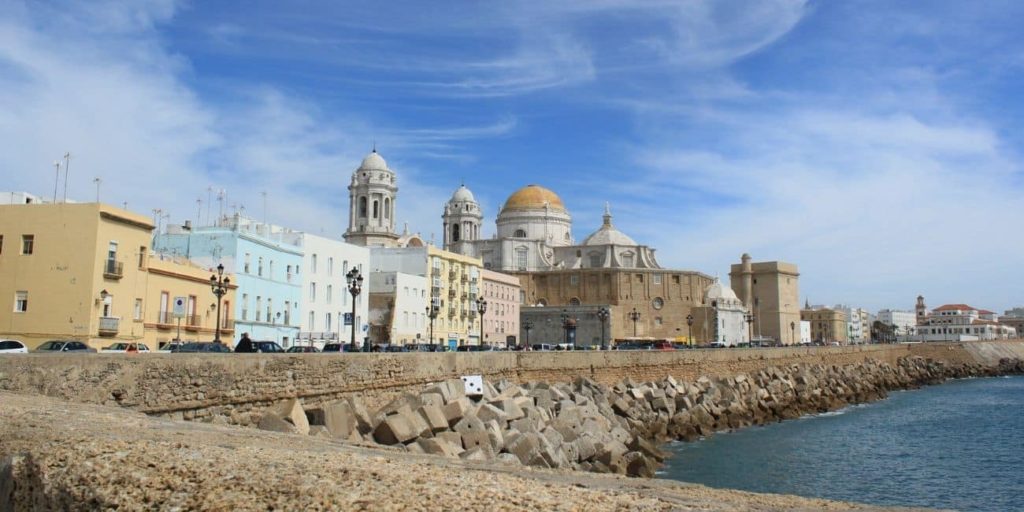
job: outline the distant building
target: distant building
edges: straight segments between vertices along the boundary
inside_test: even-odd
[[[421,344],[430,343],[429,320],[430,288],[426,276],[394,271],[377,271],[370,274],[365,290],[369,291],[370,303],[369,321],[372,328],[371,336],[374,341],[396,345]]]
[[[887,326],[895,326],[895,335],[900,336],[909,335],[914,333],[917,322],[915,312],[900,310],[883,309],[878,312],[877,317],[877,321]]]
[[[807,320],[801,320],[799,324],[800,333],[799,336],[799,344],[808,344],[812,343],[811,326],[811,322]]]
[[[187,226],[169,226],[165,233],[158,234],[153,241],[154,250],[162,254],[184,258],[198,265],[209,268],[222,264],[227,271],[234,274],[237,287],[238,300],[231,304],[226,303],[224,308],[234,320],[237,334],[248,333],[251,339],[275,341],[287,348],[295,344],[300,331],[303,253],[295,231],[256,221],[237,214],[219,219],[217,225],[194,228]]]
[[[733,291],[716,279],[707,289],[704,294],[705,304],[694,309],[695,324],[698,328],[694,338],[728,346],[735,346],[749,343],[752,323],[747,322],[747,309]],[[709,318],[711,322],[704,322],[705,317]]]
[[[210,290],[210,266],[201,267],[152,257],[151,240],[154,224],[149,217],[102,203],[50,203],[41,201],[26,193],[3,193],[4,198],[13,198],[10,204],[0,205],[0,337],[19,339],[32,348],[50,339],[75,339],[98,349],[119,341],[144,342],[154,351],[162,343],[179,336],[183,339],[208,341],[213,339],[216,329],[216,298]],[[235,288],[232,284],[224,297],[221,330],[225,343],[230,341],[235,328],[230,306],[234,301]],[[174,299],[181,297],[182,303],[175,314]],[[235,281],[229,268],[226,276]]]
[[[869,315],[867,311],[862,308],[839,304],[832,308],[842,312],[846,315],[847,321],[847,341],[852,344],[862,344],[870,341],[871,331],[871,326],[869,322]]]
[[[796,265],[790,263],[774,261],[753,263],[749,254],[742,254],[741,263],[731,265],[730,284],[732,289],[750,312],[754,315],[753,332],[755,337],[768,337],[784,345],[791,345],[797,342],[795,338],[795,326],[802,319],[799,303],[799,273]]]
[[[925,315],[923,322],[918,325],[917,334],[914,338],[923,341],[964,341],[1005,339],[1017,337],[1018,331],[1010,325],[1001,323],[993,319],[995,314],[990,311],[973,307],[966,304],[947,304],[936,308]],[[919,304],[924,302],[919,296]]]
[[[333,239],[306,233],[284,234],[285,239],[303,250],[303,264],[301,276],[302,289],[299,308],[302,312],[298,337],[301,342],[321,347],[326,343],[342,341],[350,344],[352,323],[347,323],[346,318],[353,317],[356,330],[356,343],[359,347],[367,333],[361,330],[367,324],[369,284],[369,249]],[[362,292],[353,299],[349,291],[346,275],[353,269],[357,269],[364,279]],[[351,317],[355,304],[355,316]]]
[[[486,269],[482,269],[481,275],[483,283],[481,291],[483,297],[487,303],[487,310],[484,316],[484,343],[492,345],[515,346],[519,344],[520,310],[520,294],[521,290],[518,277]]]
[[[805,309],[801,310],[801,319],[810,323],[812,342],[829,344],[833,343],[848,344],[848,327],[846,314],[841,311],[821,306],[805,306]]]

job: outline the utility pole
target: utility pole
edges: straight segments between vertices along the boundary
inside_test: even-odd
[[[267,193],[264,189],[261,193],[263,201],[263,224],[266,225],[267,223]]]
[[[59,178],[59,174],[61,165],[61,161],[54,161],[53,166],[54,164],[55,170],[55,183],[54,188],[53,203],[56,203],[58,190]]]
[[[207,212],[207,226],[211,225],[210,224],[210,219],[212,204],[212,190],[213,190],[212,186],[209,186],[208,189]]]
[[[96,202],[99,203],[100,201],[100,193],[99,195],[100,185],[102,181],[103,180],[99,177],[95,177],[93,181],[96,186]]]
[[[64,156],[65,162],[64,166],[65,170],[64,194],[63,200],[66,204],[67,198],[67,189],[69,174],[68,176],[70,159],[71,155],[69,151],[67,151]]]

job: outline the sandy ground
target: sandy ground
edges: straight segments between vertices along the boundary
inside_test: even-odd
[[[72,403],[46,397],[0,393],[0,453],[15,478],[0,474],[0,510],[37,509],[288,510],[742,510],[880,510],[874,507],[789,496],[718,490],[692,484],[530,468],[492,463],[475,463],[334,442],[329,440],[209,424],[164,420],[117,408]]]

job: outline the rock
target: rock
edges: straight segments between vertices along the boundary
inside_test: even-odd
[[[509,453],[515,455],[522,464],[529,465],[532,460],[539,455],[541,443],[540,442],[540,435],[532,432],[516,436],[506,443],[505,450]]]
[[[379,443],[387,445],[403,444],[418,437],[419,433],[415,421],[407,415],[403,414],[395,414],[386,417],[379,423],[373,434],[374,439]]]
[[[486,403],[481,405],[477,412],[477,415],[481,421],[487,422],[488,421],[495,420],[504,425],[508,420],[508,416],[504,411],[489,403]]]
[[[266,412],[260,421],[259,428],[266,430],[271,430],[279,432],[287,431],[287,429],[279,424],[276,420],[280,420],[293,426],[291,431],[303,435],[308,435],[310,427],[305,411],[302,409],[301,402],[297,399],[286,399],[279,403]]]
[[[458,457],[463,451],[461,444],[457,446],[450,443],[446,438],[436,437],[434,438],[421,438],[411,445],[416,445],[420,447],[424,453],[435,455],[439,455],[452,458]]]
[[[291,423],[285,420],[273,412],[266,412],[260,419],[258,425],[259,429],[268,431],[286,433],[297,433],[296,427]]]
[[[434,403],[425,403],[417,412],[424,421],[431,432],[435,434],[447,430],[450,426],[442,408]]]
[[[463,447],[467,450],[474,447],[491,445],[490,437],[483,422],[478,418],[472,415],[468,415],[458,422],[452,429],[459,433],[462,438]]]
[[[449,425],[453,426],[464,418],[463,417],[473,409],[473,405],[467,397],[463,396],[446,404],[443,409],[444,414]]]

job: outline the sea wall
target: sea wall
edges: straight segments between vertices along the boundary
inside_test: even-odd
[[[284,399],[298,398],[310,407],[357,394],[371,407],[379,407],[404,391],[417,391],[427,384],[467,375],[480,375],[492,381],[506,380],[518,384],[529,382],[571,382],[581,376],[600,384],[613,385],[627,378],[650,382],[670,376],[687,382],[702,376],[724,377],[794,364],[842,365],[872,360],[894,364],[901,356],[918,355],[949,362],[978,361],[993,365],[990,355],[1000,351],[1024,351],[1024,342],[991,342],[968,349],[972,344],[871,345],[863,346],[754,349],[721,349],[664,351],[421,353],[271,355],[267,354],[200,354],[136,355],[114,354],[65,355],[34,354],[0,357],[0,390],[41,394],[79,402],[118,405],[151,414],[194,419],[226,418],[230,423],[253,424],[253,413]]]

